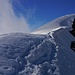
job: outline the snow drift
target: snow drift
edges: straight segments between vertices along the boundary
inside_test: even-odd
[[[2,35],[0,37],[0,75],[74,75],[75,73],[75,52],[70,48],[71,42],[71,41],[75,41],[75,37],[71,34],[70,35],[69,29],[70,31],[72,26],[71,26],[73,21],[75,17],[75,15],[67,15],[69,16],[65,16],[58,18],[55,20],[51,22],[50,22],[38,29],[31,33],[35,33],[33,34],[28,34],[18,33],[14,33]]]

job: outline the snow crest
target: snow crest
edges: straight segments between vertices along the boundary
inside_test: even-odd
[[[73,26],[71,26],[73,21],[75,17],[75,14],[70,14],[72,15],[66,15],[58,18],[50,22],[49,22],[41,27],[32,32],[32,34],[46,34],[52,31],[54,31],[61,28],[71,28]]]
[[[70,44],[71,46],[71,41],[75,41],[75,37],[71,35],[69,31],[69,27],[71,27],[70,25],[75,16],[73,15],[69,15],[71,16],[66,16],[53,21],[50,23],[49,22],[47,26],[44,26],[37,30],[38,33],[38,30],[41,30],[41,33],[36,35],[37,34],[28,34],[18,33],[14,33],[2,35],[0,35],[0,75],[74,75],[75,73],[75,53],[72,49],[71,51]],[[53,28],[48,29],[50,25],[49,24],[55,24],[57,26],[53,26]],[[46,34],[42,34],[46,31],[47,31]],[[36,33],[35,31],[34,33]]]

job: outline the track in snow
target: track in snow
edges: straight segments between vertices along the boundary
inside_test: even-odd
[[[51,32],[47,35],[49,35],[49,39],[52,43],[51,46],[52,50],[50,56],[51,57],[50,60],[51,65],[52,75],[60,75],[59,68],[57,64],[58,60],[57,58],[58,52],[58,47],[55,41],[54,42],[53,32]]]

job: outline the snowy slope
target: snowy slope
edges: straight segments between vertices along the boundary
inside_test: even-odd
[[[55,48],[53,46],[52,50],[56,49],[55,50],[55,55],[53,59],[52,58],[53,61],[52,62],[55,66],[56,64],[57,69],[52,75],[55,73],[57,73],[55,75],[70,75],[74,75],[75,73],[75,58],[74,60],[75,56],[75,52],[71,50],[70,45],[71,47],[71,42],[74,41],[75,41],[75,37],[70,34],[69,31],[71,30],[72,26],[71,26],[73,21],[75,17],[75,14],[71,14],[73,15],[67,15],[56,19],[52,21],[37,29],[33,32],[31,33],[36,34],[48,34],[50,37],[50,42],[51,40],[53,44],[54,42]]]
[[[29,70],[31,69],[33,69],[36,67],[32,64],[30,65],[28,61],[35,63],[35,61],[39,59],[39,57],[42,57],[45,53],[46,55],[48,50],[46,51],[44,52],[46,53],[42,52],[44,53],[39,55],[41,56],[38,56],[38,59],[34,58],[34,61],[32,57],[31,60],[29,55],[31,54],[32,56],[32,53],[31,52],[35,50],[37,51],[37,47],[41,42],[42,44],[42,42],[46,37],[47,36],[39,35],[35,35],[37,36],[33,35],[18,33],[14,33],[16,34],[12,33],[14,34],[11,34],[1,35],[0,38],[1,36],[0,41],[0,75],[26,75],[26,74],[23,73],[26,73],[29,71],[29,73],[34,72]],[[23,72],[22,71],[22,70],[26,70]],[[32,74],[28,74],[27,75],[31,75]],[[42,61],[37,62],[39,63]],[[42,47],[41,49],[43,50]]]
[[[75,15],[71,15],[67,16],[61,17],[47,24],[33,32],[34,34],[15,33],[8,34],[2,35],[0,35],[0,75],[75,75],[75,52],[70,48],[71,42],[71,41],[75,41],[75,37],[70,34],[69,30],[71,30],[71,25],[70,25],[72,22],[75,16]],[[50,27],[50,24],[52,24],[52,27]]]
[[[70,48],[72,40],[73,41],[75,41],[75,37],[74,37],[70,34],[68,30],[64,29],[60,29],[60,30],[55,31],[53,35],[56,46],[57,53],[56,54],[56,58],[58,61],[57,60],[57,64],[59,67],[60,71],[60,75],[74,75],[75,73],[75,58],[74,60],[75,56],[75,52]]]
[[[66,27],[71,27],[72,22],[75,17],[75,14],[70,14],[72,15],[66,15],[58,18],[50,22],[39,28],[32,32],[32,34],[46,34],[51,31],[60,29],[61,28],[66,28],[64,27],[68,28]]]

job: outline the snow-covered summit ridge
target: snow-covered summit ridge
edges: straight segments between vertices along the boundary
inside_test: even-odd
[[[58,18],[50,22],[49,22],[41,27],[32,32],[32,34],[46,34],[52,31],[59,30],[57,29],[64,28],[70,28],[70,30],[72,26],[71,26],[73,21],[75,17],[75,14],[69,14],[71,15],[66,15]]]
[[[74,75],[75,73],[75,52],[70,48],[72,40],[73,41],[75,41],[75,37],[66,29],[71,28],[71,24],[75,17],[75,15],[70,15],[68,16],[64,16],[57,19],[38,29],[37,30],[35,33],[35,34],[16,33],[13,33],[0,35],[0,75]],[[41,35],[44,33],[46,33],[46,35]],[[54,26],[53,28],[49,26]]]

